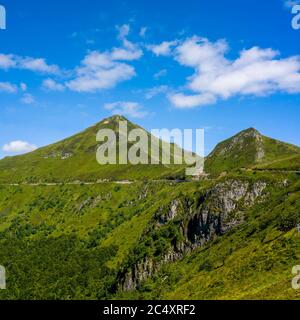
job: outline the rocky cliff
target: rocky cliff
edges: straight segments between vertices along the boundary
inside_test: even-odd
[[[126,291],[134,290],[144,281],[155,273],[163,264],[182,259],[185,255],[198,247],[203,245],[239,225],[245,220],[245,212],[257,201],[264,201],[267,195],[266,191],[267,183],[264,181],[251,182],[246,180],[239,180],[232,179],[218,183],[203,194],[199,194],[193,199],[179,198],[172,201],[169,205],[168,210],[161,209],[157,213],[154,218],[152,229],[158,230],[165,227],[170,224],[175,220],[179,226],[182,241],[175,243],[171,243],[170,248],[157,259],[152,256],[148,255],[137,261],[130,267],[122,272],[119,277],[119,288]]]

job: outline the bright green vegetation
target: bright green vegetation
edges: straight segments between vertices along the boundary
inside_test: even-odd
[[[261,165],[256,166],[256,169],[267,170],[274,170],[293,171],[300,171],[300,155],[295,155],[286,157],[283,158],[278,160],[272,161],[267,162]]]
[[[159,207],[167,204],[180,192],[185,189],[189,189],[188,184],[153,183],[153,184],[136,183],[132,185],[118,185],[109,183],[90,186],[81,185],[57,186],[0,186],[0,263],[6,267],[7,273],[7,284],[8,290],[0,291],[0,298],[21,299],[95,299],[106,298],[111,295],[111,288],[116,282],[118,269],[124,262],[133,248],[138,245],[139,239]]]
[[[185,167],[172,165],[167,167],[160,164],[156,166],[100,166],[95,159],[96,144],[95,135],[99,128],[110,128],[115,130],[121,117],[106,119],[85,131],[65,140],[22,156],[7,158],[0,161],[0,265],[5,266],[7,274],[7,290],[0,290],[0,299],[226,299],[300,299],[300,292],[291,288],[292,266],[300,264],[300,235],[295,228],[300,222],[300,182],[298,173],[283,171],[297,171],[299,167],[299,148],[262,136],[254,129],[249,129],[218,145],[206,161],[206,170],[211,174],[209,179],[180,183],[173,178],[182,177]],[[93,181],[106,178],[111,181],[87,185],[82,182]],[[116,180],[135,180],[132,184],[112,183]],[[67,184],[77,179],[79,184]],[[49,182],[63,183],[49,186]],[[128,123],[132,129],[138,126]],[[40,182],[31,186],[29,182]],[[133,276],[134,285],[129,281]]]
[[[130,180],[155,179],[167,177],[182,177],[184,173],[184,166],[180,165],[136,165],[133,170],[132,165],[99,165],[96,159],[96,153],[98,146],[102,143],[96,142],[96,135],[100,129],[110,129],[118,134],[119,126],[119,121],[127,121],[128,125],[128,131],[141,128],[121,116],[114,116],[100,122],[80,133],[57,143],[39,149],[33,152],[24,155],[12,157],[7,157],[0,161],[0,182],[4,183],[35,182],[65,182],[78,180],[83,181],[96,181],[100,179],[121,180],[125,179]],[[150,148],[150,134],[143,130],[147,135],[149,139],[149,150]],[[119,157],[119,146],[117,143],[117,157]],[[178,147],[171,144],[171,151]],[[162,147],[162,143],[160,140],[160,151]],[[171,157],[171,164],[175,160]]]
[[[212,173],[213,175],[217,175],[221,173],[244,168],[260,167],[264,168],[264,164],[272,163],[283,162],[287,159],[295,157],[299,161],[293,165],[293,169],[300,169],[299,163],[300,149],[299,147],[275,140],[261,135],[257,130],[251,128],[241,132],[235,136],[218,144],[214,151],[208,156],[205,162],[205,167],[206,171]]]
[[[163,265],[161,270],[136,290],[130,293],[119,293],[118,298],[145,299],[300,299],[300,292],[291,288],[291,281],[292,277],[291,271],[294,266],[299,264],[300,258],[300,236],[295,227],[300,221],[300,181],[296,180],[291,186],[279,192],[274,189],[268,203],[258,204],[248,211],[245,223],[211,242],[206,246],[199,248],[179,261]]]

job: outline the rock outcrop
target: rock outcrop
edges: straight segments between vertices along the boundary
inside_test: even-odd
[[[256,202],[265,198],[264,192],[268,184],[263,181],[259,181],[252,183],[246,180],[235,180],[231,179],[217,184],[203,195],[199,196],[192,205],[183,204],[181,199],[176,199],[171,202],[168,209],[165,213],[159,212],[155,215],[156,223],[156,228],[160,228],[171,222],[178,214],[182,218],[180,230],[184,240],[178,244],[173,245],[169,251],[160,257],[159,261],[149,256],[138,261],[120,275],[119,286],[122,290],[128,291],[136,289],[140,284],[155,273],[163,264],[182,259],[185,255],[198,247],[203,245],[215,238],[222,235],[243,222],[245,218],[245,211]]]

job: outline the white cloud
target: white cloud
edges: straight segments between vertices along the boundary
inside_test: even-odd
[[[9,69],[14,68],[33,71],[34,72],[46,73],[51,74],[59,74],[60,70],[58,66],[56,65],[51,65],[47,64],[46,60],[42,58],[22,57],[17,55],[11,54],[0,54],[0,69],[8,70]]]
[[[117,101],[119,102],[109,103],[104,105],[104,108],[111,111],[113,115],[114,114],[118,114],[128,116],[135,118],[144,118],[148,113],[147,111],[143,110],[142,106],[139,103],[135,102]]]
[[[147,27],[142,27],[140,30],[139,35],[143,38],[144,38],[148,29]]]
[[[143,54],[143,52],[138,45],[131,42],[126,38],[131,30],[128,24],[116,27],[119,33],[118,38],[122,43],[122,47],[113,48],[109,51],[102,52],[96,51],[89,52],[76,70],[76,77],[70,81],[68,81],[65,85],[71,90],[79,92],[94,92],[115,87],[119,83],[130,79],[136,76],[135,68],[124,61],[130,61],[139,59]]]
[[[148,44],[147,49],[151,51],[157,56],[167,56],[171,55],[172,51],[172,47],[176,46],[178,42],[176,40],[174,41],[169,41],[171,42],[165,41],[158,45],[149,45]]]
[[[0,82],[0,92],[13,93],[17,92],[17,86],[8,82]]]
[[[168,86],[164,85],[159,86],[155,87],[154,87],[147,90],[146,95],[146,99],[151,99],[156,96],[160,94],[165,93],[168,91]]]
[[[27,86],[26,83],[23,83],[23,81],[20,85],[21,90],[24,92],[28,91],[27,90]]]
[[[12,68],[14,68],[16,66],[16,62],[14,58],[14,55],[10,54],[9,55],[1,54],[0,55],[0,69],[4,69],[6,70]]]
[[[118,38],[121,40],[125,39],[129,34],[130,30],[130,26],[128,24],[124,24],[120,26],[116,26],[116,28],[118,32]]]
[[[65,86],[57,82],[52,79],[47,79],[43,81],[42,86],[45,89],[51,91],[63,91],[65,90]]]
[[[15,153],[25,153],[33,151],[37,149],[38,148],[34,145],[24,141],[18,140],[17,141],[13,141],[9,143],[4,145],[2,149],[4,152]]]
[[[118,62],[112,60],[109,53],[102,53],[95,51],[93,51],[86,56],[82,62],[81,66],[77,70],[77,77],[73,80],[69,81],[66,85],[69,89],[74,91],[81,92],[94,92],[99,90],[112,88],[120,82],[130,79],[136,75],[135,71],[133,67],[127,64]]]
[[[163,69],[161,70],[156,73],[155,73],[153,77],[156,79],[158,79],[167,75],[167,70],[165,69]]]
[[[21,103],[29,105],[36,103],[36,101],[33,95],[32,95],[28,93],[26,93],[26,95],[25,93],[21,99],[20,98]]]
[[[127,24],[125,24],[121,26],[116,26],[116,27],[118,31],[118,38],[122,43],[122,47],[117,48],[113,48],[110,55],[112,60],[128,60],[126,61],[136,60],[140,58],[143,54],[142,50],[140,49],[138,45],[133,43],[127,39],[128,34],[129,36],[130,30],[130,26]]]
[[[63,71],[56,65],[51,65],[47,63],[45,59],[41,58],[36,59],[29,57],[23,57],[12,54],[6,55],[0,53],[0,69],[7,70],[11,68],[26,70],[47,74],[58,75],[65,75],[68,80],[64,80],[64,83],[59,83],[51,79],[45,79],[42,84],[43,89],[57,91],[62,91],[67,88],[70,90],[78,92],[94,92],[115,87],[119,83],[128,80],[136,76],[135,68],[126,62],[136,60],[141,58],[143,54],[139,44],[134,43],[126,39],[130,31],[130,26],[126,24],[121,26],[117,26],[118,34],[118,38],[121,42],[121,46],[113,48],[104,52],[94,51],[87,53],[80,65],[70,72]],[[34,97],[29,94],[25,94],[21,99],[22,103],[30,104],[34,103]],[[2,83],[0,89],[2,91],[13,92],[14,87],[6,83]],[[25,84],[20,86],[22,91],[26,92]]]
[[[23,58],[19,59],[19,68],[32,71],[37,72],[52,74],[58,74],[59,72],[59,67],[56,65],[48,65],[45,60],[45,59],[40,58],[36,59],[29,57],[25,57],[27,58]]]
[[[191,95],[186,95],[179,93],[175,93],[177,94],[171,94],[170,93],[169,98],[173,105],[177,107],[178,108],[193,108],[193,107],[206,105],[213,104],[216,102],[216,97],[215,99],[214,95],[209,94]]]
[[[128,61],[132,60],[136,60],[142,57],[143,53],[141,49],[136,45],[126,39],[124,39],[123,42],[123,47],[119,48],[114,48],[112,49],[111,58],[113,60],[128,60]]]
[[[269,95],[276,92],[295,93],[300,93],[300,56],[295,56],[279,59],[279,52],[272,49],[263,49],[256,47],[241,51],[239,57],[233,61],[226,58],[226,54],[229,49],[227,42],[223,39],[212,43],[209,40],[197,37],[192,37],[181,43],[177,46],[174,52],[174,59],[184,66],[189,67],[194,69],[194,74],[187,79],[187,84],[186,88],[190,90],[192,94],[177,93],[169,95],[170,100],[176,107],[185,108],[189,108],[214,103],[219,99],[227,99],[236,96],[247,95],[262,96]]]

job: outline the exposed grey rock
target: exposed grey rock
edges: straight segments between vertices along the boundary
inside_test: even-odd
[[[197,199],[197,204],[195,208],[190,205],[185,205],[178,199],[173,200],[170,204],[169,209],[165,214],[158,213],[156,216],[158,226],[162,226],[172,221],[178,214],[182,213],[183,218],[181,232],[185,240],[180,243],[175,245],[162,257],[160,261],[153,261],[153,258],[147,257],[133,265],[120,279],[120,285],[122,289],[126,291],[133,290],[141,283],[151,276],[164,264],[181,259],[188,253],[200,246],[227,232],[240,224],[244,221],[244,211],[255,203],[260,198],[264,199],[263,194],[267,186],[266,181],[259,181],[252,183],[246,180],[241,180],[231,179],[217,184],[204,195]]]
[[[85,200],[78,206],[77,211],[78,212],[82,211],[84,208],[85,207],[91,203],[92,202],[92,198],[90,197],[89,197]]]
[[[45,159],[52,158],[61,158],[59,159],[63,160],[67,159],[73,156],[73,153],[72,152],[62,151],[58,151],[54,152],[44,156],[43,158]]]
[[[159,224],[162,225],[166,224],[166,223],[175,218],[178,212],[179,201],[177,200],[173,200],[167,213],[159,217]]]

